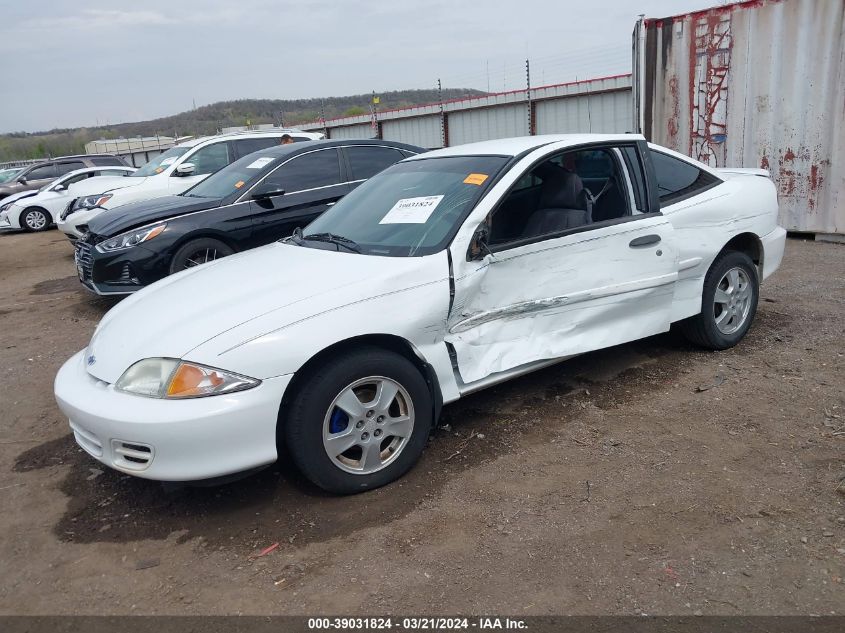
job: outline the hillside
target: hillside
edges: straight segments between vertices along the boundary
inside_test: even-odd
[[[264,99],[244,99],[215,103],[167,117],[147,121],[124,123],[91,128],[60,129],[34,133],[15,133],[0,135],[0,161],[63,155],[84,152],[84,146],[88,141],[104,138],[108,139],[124,137],[164,135],[198,135],[211,134],[224,127],[264,123],[279,123],[282,117],[285,125],[291,126],[319,119],[321,99],[274,100]],[[379,109],[389,109],[438,101],[437,90],[405,90],[380,93]],[[323,99],[326,118],[365,113],[370,108],[371,94],[344,96]],[[484,94],[479,91],[470,89],[443,89],[443,99]]]

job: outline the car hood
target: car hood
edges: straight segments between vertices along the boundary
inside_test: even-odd
[[[190,359],[226,369],[225,351],[307,318],[366,300],[441,281],[449,276],[444,253],[423,257],[398,258],[369,256],[276,243],[175,274],[144,289],[124,300],[106,314],[96,329],[86,353],[89,374],[113,384],[127,368],[141,359],[161,357]]]
[[[138,186],[144,183],[148,179],[144,177],[114,176],[96,176],[81,181],[72,185],[68,188],[69,192],[75,197],[79,197],[99,194],[124,188]]]
[[[32,197],[40,193],[38,189],[34,189],[20,192],[10,195],[0,200],[0,206],[3,206],[11,202],[14,202],[24,198]]]
[[[217,207],[222,203],[220,199],[190,197],[184,196],[167,196],[122,205],[113,209],[108,209],[97,215],[89,224],[89,230],[92,234],[103,237],[111,237],[134,227],[147,224],[179,215]]]

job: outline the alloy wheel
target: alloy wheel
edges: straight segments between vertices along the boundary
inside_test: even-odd
[[[356,474],[370,474],[381,470],[394,461],[406,446],[413,432],[415,416],[412,400],[407,390],[395,380],[381,376],[370,376],[356,381],[344,388],[334,399],[328,409],[323,422],[323,446],[333,464],[344,471]]]
[[[740,267],[733,267],[726,272],[720,280],[715,290],[713,312],[716,326],[721,333],[727,335],[732,334],[741,328],[748,318],[752,301],[752,284],[746,271]]]
[[[220,256],[217,249],[213,248],[202,248],[186,257],[183,263],[183,268],[187,269],[201,264],[216,260]]]
[[[44,213],[38,210],[29,210],[24,216],[24,222],[27,227],[32,230],[35,231],[41,230],[47,226],[47,219]]]

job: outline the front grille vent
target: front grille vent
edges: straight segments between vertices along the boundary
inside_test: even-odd
[[[143,470],[149,466],[153,458],[153,450],[151,446],[134,442],[128,442],[120,440],[112,440],[112,451],[115,464],[120,467],[133,470]]]
[[[92,278],[93,260],[91,250],[92,246],[83,240],[79,240],[74,244],[75,250],[75,261],[80,273],[80,277],[83,282],[91,282]]]

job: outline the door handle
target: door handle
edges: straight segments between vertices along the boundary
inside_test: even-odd
[[[661,237],[659,235],[653,234],[651,235],[647,235],[635,238],[629,242],[629,247],[634,248],[641,248],[654,245],[661,241]]]
[[[336,203],[336,201],[332,202],[330,202],[326,203],[326,206],[329,207],[334,206]]]

